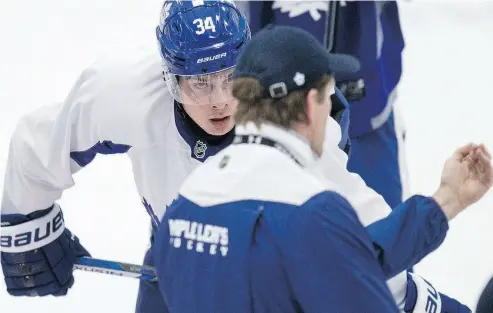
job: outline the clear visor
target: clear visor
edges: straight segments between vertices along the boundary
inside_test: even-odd
[[[232,74],[235,68],[232,68],[211,74],[190,76],[184,76],[176,75],[165,70],[164,74],[167,85],[174,99],[182,104],[193,105],[223,106],[232,102],[233,98],[231,90],[232,86]]]

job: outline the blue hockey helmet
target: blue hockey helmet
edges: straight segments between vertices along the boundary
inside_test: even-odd
[[[180,0],[165,1],[161,13],[160,23],[156,30],[156,33],[163,62],[164,76],[169,89],[175,99],[181,103],[212,104],[219,102],[228,101],[226,94],[230,94],[231,74],[236,64],[240,49],[251,37],[250,31],[247,20],[231,0],[217,0],[213,1],[201,0],[184,1]],[[219,89],[222,95],[217,94]]]

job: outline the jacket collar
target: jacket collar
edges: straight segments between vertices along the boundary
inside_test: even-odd
[[[252,122],[248,122],[248,123],[236,126],[236,130],[235,131],[237,135],[258,135],[270,139],[279,143],[285,147],[296,159],[302,166],[308,166],[317,160],[318,156],[313,152],[307,139],[306,139],[293,130],[289,130],[269,123],[262,123],[259,128]]]

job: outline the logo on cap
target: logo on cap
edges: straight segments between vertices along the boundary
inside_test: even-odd
[[[303,73],[297,72],[293,78],[293,80],[296,84],[297,86],[301,86],[305,84],[305,75]]]

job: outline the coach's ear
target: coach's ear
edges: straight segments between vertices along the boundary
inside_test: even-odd
[[[316,100],[318,100],[318,93],[317,89],[313,88],[308,91],[305,101],[305,110],[307,118],[307,126],[311,126],[316,118],[315,115],[317,111],[317,106],[320,106],[320,103]]]

